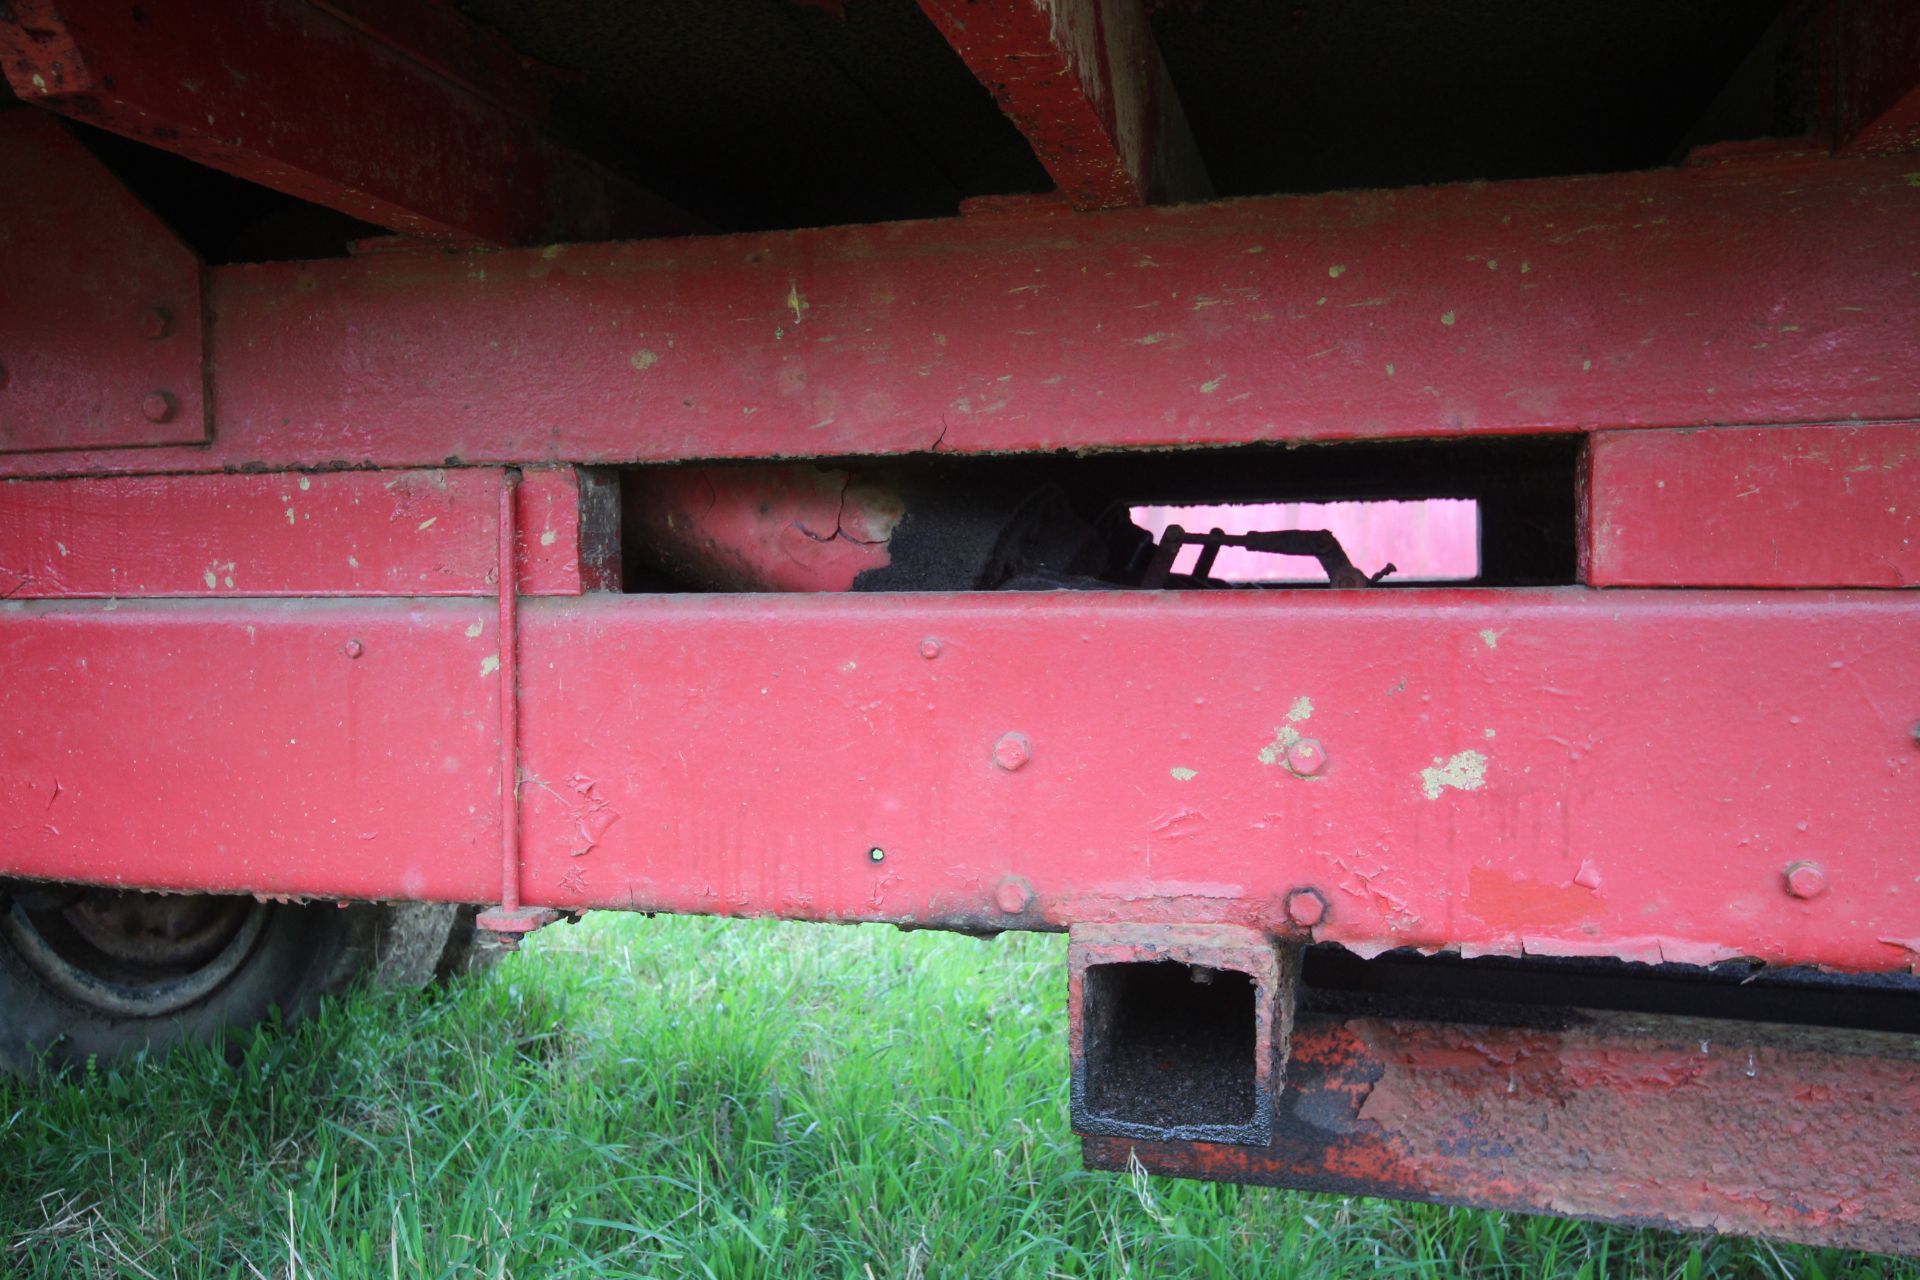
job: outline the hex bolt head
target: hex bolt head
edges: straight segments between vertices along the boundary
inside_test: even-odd
[[[1022,733],[1010,732],[1001,737],[994,745],[992,753],[993,763],[1004,770],[1015,771],[1027,764],[1031,758],[1032,748],[1030,740]]]
[[[151,341],[157,341],[169,337],[173,331],[173,318],[171,312],[164,306],[153,306],[144,310],[139,317],[138,330],[142,337]]]
[[[156,424],[170,421],[176,414],[178,407],[177,399],[170,391],[158,390],[145,395],[141,404],[141,411],[147,420]]]
[[[938,659],[942,651],[941,643],[937,638],[929,636],[919,641],[918,652],[923,659],[930,660]]]
[[[1289,892],[1285,904],[1288,917],[1295,924],[1304,928],[1313,928],[1324,920],[1329,908],[1327,901],[1317,889],[1303,888]]]
[[[1296,775],[1302,777],[1316,776],[1323,771],[1327,763],[1327,755],[1321,744],[1316,739],[1302,738],[1293,743],[1286,751],[1285,762],[1288,769]]]
[[[1003,913],[1017,915],[1023,913],[1032,902],[1034,895],[1030,886],[1024,878],[1016,876],[1003,877],[995,888],[993,896],[995,904]]]
[[[870,862],[876,864],[882,863],[886,857],[886,853],[883,848],[876,846],[870,848],[867,855]]]
[[[1785,868],[1784,875],[1787,890],[1793,897],[1804,900],[1811,900],[1824,894],[1829,887],[1825,872],[1817,864],[1809,862],[1796,862]]]
[[[343,652],[348,659],[356,659],[361,656],[364,651],[362,642],[357,639],[349,639],[344,643]]]

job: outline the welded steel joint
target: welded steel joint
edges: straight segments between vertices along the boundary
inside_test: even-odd
[[[1265,1144],[1272,1138],[1276,1100],[1282,1088],[1295,1005],[1300,947],[1280,944],[1261,931],[1238,925],[1074,925],[1070,931],[1069,990],[1072,1125],[1077,1133],[1145,1139]]]

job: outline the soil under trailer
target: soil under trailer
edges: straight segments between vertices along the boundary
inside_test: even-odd
[[[1091,1165],[1920,1253],[1920,383],[1920,5],[1910,0],[1464,0],[1390,8],[1331,0],[678,0],[635,7],[602,0],[4,0],[0,48],[0,1065],[81,1060],[299,1009],[368,972],[419,985],[562,918],[600,909],[1068,933],[1073,1125]]]

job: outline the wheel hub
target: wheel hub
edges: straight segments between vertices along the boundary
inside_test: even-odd
[[[67,998],[110,1014],[152,1017],[175,1012],[210,994],[235,972],[256,944],[271,908],[249,898],[218,895],[174,895],[88,890],[63,901],[41,904],[17,898],[0,917],[0,934],[43,981]]]

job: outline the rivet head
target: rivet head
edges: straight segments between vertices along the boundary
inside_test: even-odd
[[[1297,776],[1310,777],[1317,775],[1325,768],[1327,761],[1325,750],[1317,740],[1309,738],[1301,738],[1288,747],[1285,758],[1287,768]]]
[[[1030,740],[1022,733],[1010,732],[1005,734],[994,744],[992,755],[993,763],[1004,770],[1015,771],[1027,764],[1031,758],[1032,748]]]
[[[1034,894],[1028,882],[1023,877],[1009,876],[1003,878],[996,887],[993,895],[996,906],[1004,913],[1014,915],[1023,913],[1033,900]]]
[[[357,639],[349,639],[344,643],[343,652],[348,659],[356,659],[361,656],[364,651],[362,643]]]
[[[144,417],[149,421],[155,423],[165,423],[174,417],[178,408],[178,401],[170,391],[158,390],[147,394],[142,400],[141,409]]]
[[[1825,872],[1816,864],[1809,862],[1796,862],[1788,866],[1784,872],[1787,891],[1795,898],[1808,900],[1819,897],[1826,892],[1829,886]]]
[[[918,649],[920,656],[927,660],[933,660],[938,658],[942,651],[941,642],[935,637],[926,637],[919,642]]]
[[[1288,917],[1294,924],[1306,928],[1312,928],[1323,921],[1328,911],[1328,903],[1318,890],[1311,888],[1301,888],[1288,893],[1285,904]]]
[[[144,310],[139,317],[138,330],[141,336],[152,341],[162,340],[170,336],[173,330],[173,318],[171,312],[163,306],[154,306]]]
[[[876,864],[883,862],[886,857],[886,853],[883,848],[877,846],[869,848],[867,856],[870,862]]]

